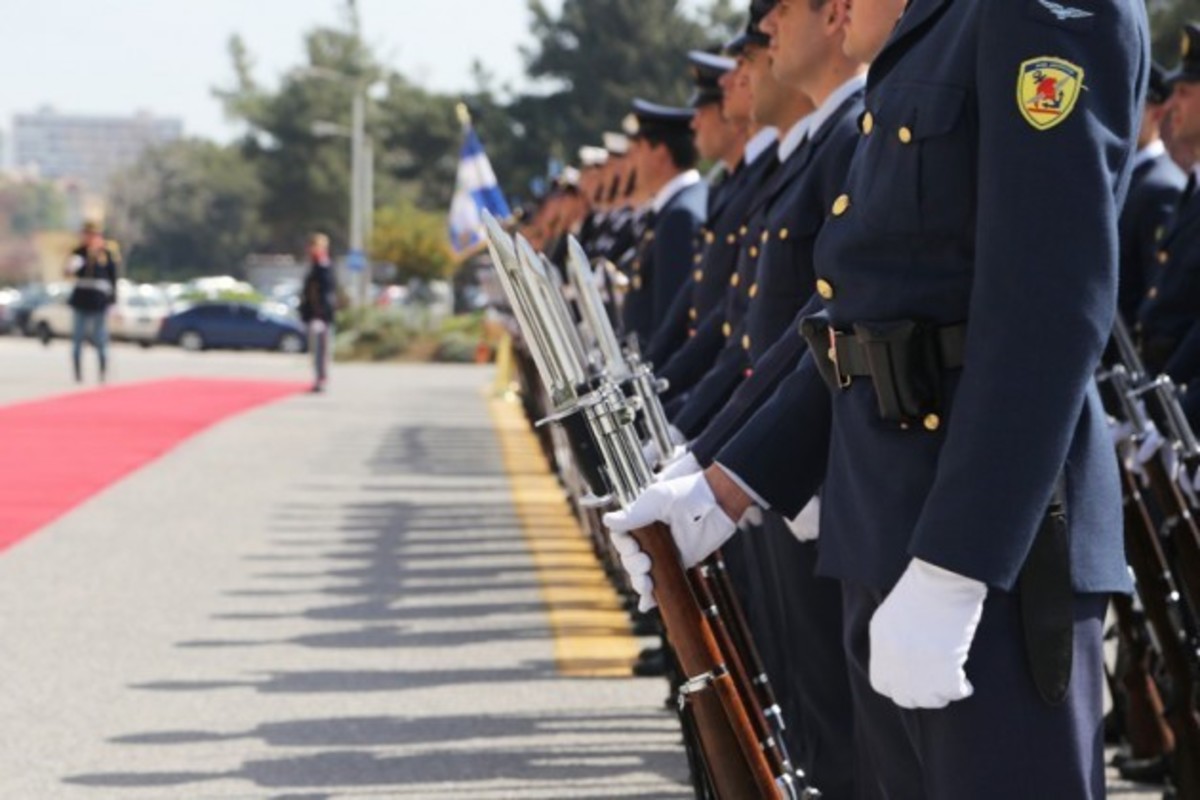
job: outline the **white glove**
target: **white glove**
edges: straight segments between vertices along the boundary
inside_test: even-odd
[[[685,448],[680,447],[672,454],[672,458],[663,465],[661,470],[655,478],[659,483],[677,478],[695,474],[702,471],[702,467],[692,453]]]
[[[971,695],[974,689],[964,674],[969,652],[981,616],[987,592],[986,584],[957,574],[915,558],[875,613],[869,625],[870,643],[869,675],[872,688],[904,708],[940,708]]]
[[[798,541],[803,542],[816,541],[819,537],[819,499],[815,497],[793,518],[786,520],[787,526]]]
[[[690,568],[716,550],[736,532],[737,527],[718,505],[703,473],[699,473],[651,485],[626,509],[605,514],[603,518],[633,586],[640,596],[639,607],[644,611],[654,607],[652,594],[653,584],[649,577],[650,560],[626,533],[658,521],[666,523],[672,534],[684,569]]]

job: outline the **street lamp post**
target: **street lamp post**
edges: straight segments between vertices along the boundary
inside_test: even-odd
[[[326,68],[313,66],[297,70],[299,74],[328,79],[350,84],[353,88],[353,98],[351,127],[349,131],[336,123],[316,122],[313,126],[313,133],[318,136],[331,135],[349,136],[351,146],[350,211],[349,227],[349,249],[347,265],[354,275],[355,289],[353,295],[358,305],[367,305],[371,278],[370,261],[368,255],[374,215],[373,166],[373,146],[365,131],[366,99],[370,84],[353,76]]]

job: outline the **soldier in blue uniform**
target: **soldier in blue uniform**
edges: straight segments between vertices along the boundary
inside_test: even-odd
[[[658,322],[666,317],[668,309],[691,270],[693,241],[707,211],[707,186],[696,169],[697,155],[690,128],[693,109],[673,108],[635,99],[632,111],[637,124],[631,133],[631,154],[640,188],[650,199],[636,251],[629,268],[629,286],[623,308],[623,331],[626,336],[634,335],[643,347],[648,344]]]
[[[884,797],[945,799],[1102,798],[1105,792],[1102,738],[1102,624],[1109,594],[1131,589],[1122,545],[1120,494],[1115,459],[1093,376],[1114,321],[1117,289],[1117,217],[1128,186],[1149,65],[1146,11],[1139,0],[1069,0],[1065,3],[912,0],[893,29],[896,0],[854,0],[846,51],[870,50],[875,32],[887,39],[870,69],[862,133],[847,179],[815,246],[816,285],[825,312],[804,322],[811,349],[773,397],[701,475],[656,484],[626,511],[606,516],[634,583],[648,591],[647,560],[621,531],[655,518],[669,521],[685,564],[726,541],[754,497],[784,514],[795,514],[821,485],[820,571],[843,582],[844,629],[857,726]]]
[[[1155,256],[1158,266],[1154,281],[1146,291],[1138,312],[1137,330],[1147,368],[1170,374],[1177,382],[1186,385],[1200,373],[1200,273],[1200,199],[1195,192],[1197,166],[1188,164],[1189,178],[1176,213],[1158,241]],[[1183,31],[1180,68],[1170,76],[1172,90],[1167,106],[1177,151],[1194,155],[1200,150],[1200,25],[1188,24]],[[1190,410],[1195,405],[1197,393],[1190,392],[1184,404]]]
[[[1119,219],[1120,263],[1118,309],[1129,326],[1136,323],[1138,309],[1146,293],[1155,282],[1159,271],[1159,241],[1165,234],[1167,224],[1177,208],[1186,180],[1184,174],[1170,159],[1160,134],[1160,130],[1171,88],[1164,71],[1157,65],[1152,65],[1151,73],[1129,193]]]
[[[746,175],[754,180],[729,215],[736,218],[736,228],[725,233],[725,245],[732,247],[736,260],[732,271],[715,287],[716,281],[707,281],[713,289],[719,289],[723,296],[700,321],[691,339],[658,373],[668,381],[669,412],[674,416],[680,412],[692,390],[704,380],[727,345],[741,338],[741,321],[746,311],[759,253],[760,218],[767,203],[791,177],[787,164],[781,170],[777,142],[780,129],[791,130],[812,108],[811,101],[799,91],[783,85],[774,79],[766,65],[768,38],[757,28],[766,9],[761,0],[753,5],[746,30],[727,45],[727,52],[735,55],[739,66],[726,77],[727,114],[744,116],[752,121],[755,133],[747,146],[746,159],[755,171]]]
[[[748,137],[748,120],[728,118],[723,111],[723,94],[720,84],[721,77],[736,66],[735,60],[701,51],[692,51],[688,56],[695,84],[691,105],[695,110],[692,125],[697,151],[701,159],[717,163],[720,174],[715,184],[710,184],[707,217],[693,246],[694,269],[690,271],[683,290],[678,293],[665,319],[661,321],[644,355],[651,364],[663,364],[686,342],[700,315],[705,314],[721,297],[719,286],[728,279],[736,248],[726,242],[727,234],[737,230],[736,211],[728,212],[746,179],[741,157]]]

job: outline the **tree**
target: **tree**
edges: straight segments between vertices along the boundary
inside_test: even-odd
[[[109,227],[124,247],[128,267],[149,277],[188,277],[198,274],[239,274],[246,257],[260,245],[264,236],[258,212],[264,195],[257,176],[238,149],[198,140],[183,140],[146,151],[136,164],[114,178],[109,211]]]
[[[448,243],[445,213],[423,211],[408,202],[382,209],[376,213],[371,255],[373,260],[395,264],[399,280],[405,281],[414,277],[426,279],[442,279],[448,277],[454,268],[455,262]]]
[[[1156,61],[1167,68],[1173,68],[1179,63],[1181,30],[1186,22],[1200,21],[1200,0],[1147,0],[1152,30],[1152,52]]]

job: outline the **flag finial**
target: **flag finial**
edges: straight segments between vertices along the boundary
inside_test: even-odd
[[[459,102],[455,108],[458,119],[461,125],[465,128],[471,124],[471,116],[468,108],[465,103]]]

